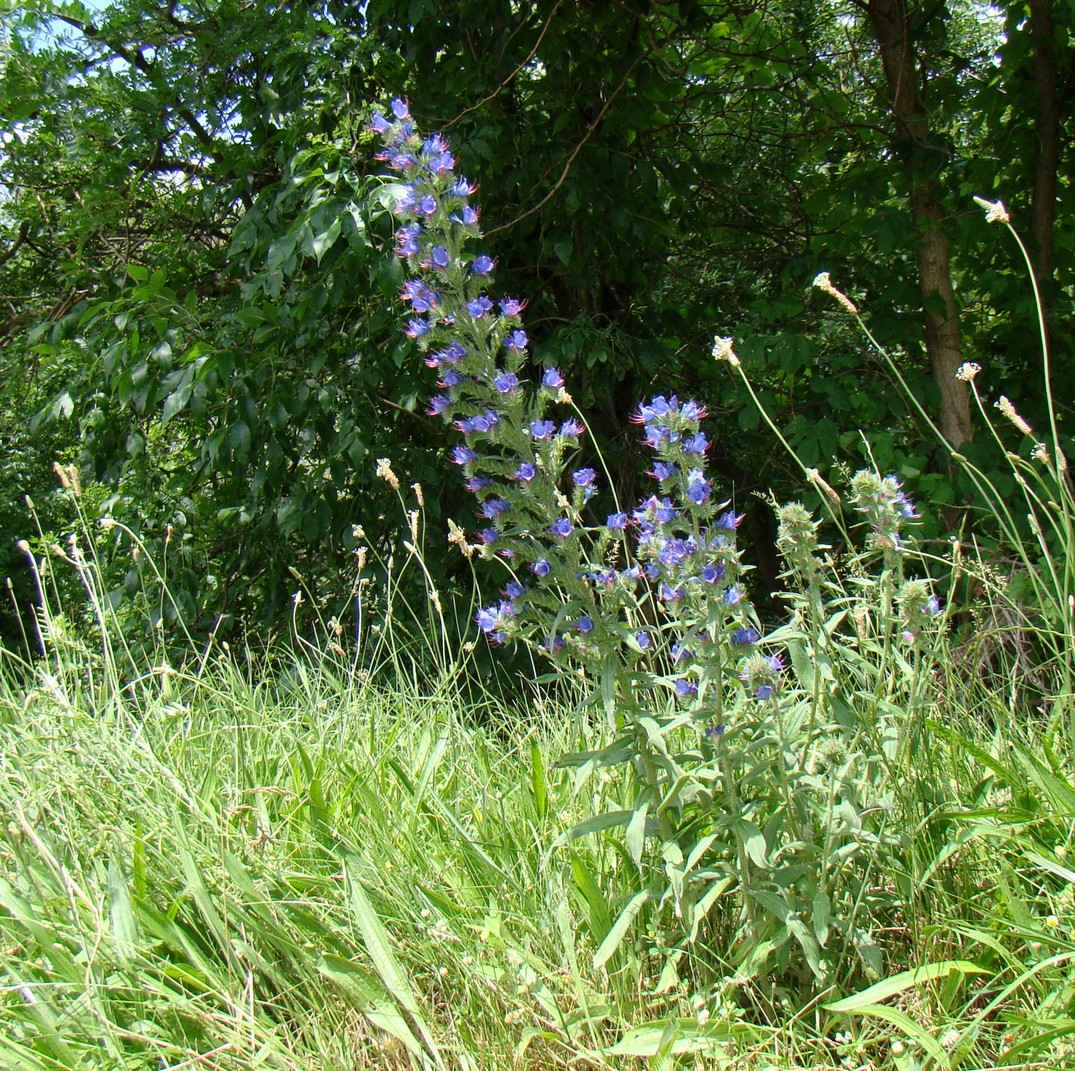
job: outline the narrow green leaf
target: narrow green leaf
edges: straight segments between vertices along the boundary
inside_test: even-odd
[[[651,895],[648,890],[642,890],[632,897],[609,930],[594,954],[593,961],[594,970],[600,970],[617,951],[638,914]]]
[[[649,799],[642,802],[633,812],[627,826],[625,834],[625,843],[629,853],[636,867],[640,868],[645,845],[646,825],[649,807]]]
[[[548,803],[545,769],[541,748],[536,741],[531,741],[530,749],[531,757],[531,790],[535,810],[538,820],[544,820],[546,816]]]
[[[351,916],[361,932],[375,969],[388,993],[400,1008],[407,1013],[411,1023],[421,1036],[429,1054],[440,1068],[444,1066],[435,1042],[421,1013],[415,993],[404,969],[395,956],[387,931],[368,898],[358,875],[360,860],[351,853],[344,853],[344,867],[348,890],[348,904]]]
[[[823,1006],[833,1013],[862,1013],[864,1009],[915,986],[946,976],[954,970],[964,974],[983,974],[989,972],[968,961],[956,960],[929,964],[903,972],[874,984],[861,992]]]

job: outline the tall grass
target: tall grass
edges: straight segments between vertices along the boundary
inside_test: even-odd
[[[27,675],[7,673],[0,697],[2,843],[0,1065],[14,1069],[106,1068],[603,1067],[923,1067],[1062,1066],[1075,1025],[1071,1010],[1075,873],[1067,861],[1075,831],[1075,801],[1065,734],[1012,719],[1005,696],[960,677],[946,639],[935,663],[916,667],[929,712],[921,740],[898,761],[928,765],[936,795],[915,800],[917,817],[862,890],[862,912],[887,913],[887,978],[857,994],[756,991],[749,974],[718,970],[727,950],[702,947],[670,973],[666,932],[641,912],[603,955],[640,887],[637,869],[613,835],[567,838],[587,818],[631,806],[628,781],[613,769],[579,780],[556,766],[559,756],[607,743],[609,730],[570,689],[536,692],[526,706],[453,688],[454,659],[439,672],[379,674],[327,628],[323,647],[277,658],[271,674],[255,659],[216,648],[192,650],[187,661],[135,668],[104,629],[96,646],[54,638],[45,612],[42,632],[50,651]],[[413,635],[392,651],[382,602],[374,654],[399,668],[411,656]],[[836,644],[832,671],[854,687],[857,661]]]

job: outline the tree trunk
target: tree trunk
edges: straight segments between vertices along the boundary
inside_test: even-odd
[[[948,443],[955,447],[972,438],[973,431],[968,385],[954,377],[962,361],[959,321],[952,282],[947,239],[942,227],[943,209],[936,195],[937,183],[935,177],[945,162],[947,150],[931,143],[929,117],[918,86],[919,73],[909,28],[907,0],[867,0],[865,5],[879,49],[887,85],[889,103],[897,131],[893,148],[903,163],[911,181],[910,207],[918,242],[916,253],[919,287],[923,304],[924,340],[930,367],[941,398],[937,424]],[[942,4],[937,14],[930,17],[944,17]]]
[[[1052,276],[1053,240],[1058,184],[1060,112],[1058,93],[1057,62],[1054,44],[1053,0],[1030,0],[1030,17],[1036,102],[1034,171],[1031,210],[1032,258],[1038,281],[1045,284]]]

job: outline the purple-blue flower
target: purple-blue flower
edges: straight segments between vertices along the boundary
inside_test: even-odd
[[[529,565],[529,567],[534,574],[542,578],[548,575],[551,569],[550,563],[545,559],[539,559]]]
[[[687,496],[690,502],[696,505],[702,505],[708,500],[710,493],[710,486],[701,469],[691,469],[688,474],[687,487]]]
[[[512,394],[516,389],[519,383],[519,379],[517,375],[513,373],[503,373],[495,378],[493,382],[494,388],[498,393],[505,394]]]
[[[626,528],[628,520],[627,514],[623,512],[618,512],[609,515],[606,521],[606,527],[610,530],[622,530]]]
[[[560,538],[565,538],[572,533],[573,527],[567,517],[559,517],[551,524],[549,529],[550,533]]]
[[[725,575],[725,569],[723,565],[719,563],[705,563],[700,570],[700,577],[706,583],[713,584],[720,580]]]
[[[528,339],[524,331],[520,329],[516,329],[509,333],[503,340],[503,344],[505,348],[514,353],[522,352],[528,344]]]
[[[585,467],[577,470],[572,473],[572,479],[574,484],[579,487],[588,487],[593,484],[597,474],[593,468]]]
[[[466,302],[466,307],[468,314],[475,319],[479,319],[485,316],[492,308],[492,303],[490,299],[483,295]]]
[[[588,614],[583,614],[578,619],[576,623],[576,627],[578,631],[584,634],[588,633],[593,629],[594,625],[593,619]]]
[[[499,414],[494,410],[486,408],[483,412],[468,418],[461,419],[455,422],[455,427],[465,434],[474,432],[487,433],[499,422]]]
[[[532,436],[539,441],[545,441],[551,438],[555,430],[555,425],[552,421],[546,420],[536,420],[530,423],[530,431]]]
[[[478,275],[483,275],[487,274],[492,270],[494,263],[490,257],[484,254],[480,254],[471,261],[470,268],[473,274]]]
[[[416,255],[419,251],[418,237],[421,228],[416,224],[408,224],[398,230],[396,236],[396,255],[400,258]]]
[[[423,313],[435,308],[439,302],[439,295],[423,282],[419,280],[407,280],[401,288],[401,296],[410,303],[414,311],[418,313]]]
[[[533,479],[536,474],[536,469],[534,464],[530,462],[522,462],[513,475],[514,479],[527,483]]]
[[[503,499],[496,497],[492,497],[483,501],[480,510],[481,515],[488,519],[494,519],[504,513],[508,508],[508,503]]]
[[[542,385],[549,389],[555,390],[560,388],[565,384],[561,374],[557,368],[552,367],[546,369],[543,374],[542,381]]]

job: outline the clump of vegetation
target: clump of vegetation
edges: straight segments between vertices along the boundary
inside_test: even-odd
[[[557,366],[528,378],[521,300],[487,295],[492,257],[475,249],[478,217],[443,139],[418,135],[402,100],[373,121],[407,184],[384,199],[402,215],[396,247],[413,272],[401,286],[443,392],[432,403],[464,439],[454,452],[482,519],[477,541],[451,526],[457,550],[507,570],[499,599],[472,607],[479,642],[522,647],[535,666],[525,698],[468,680],[467,667],[485,648],[459,644],[425,551],[424,490],[405,487],[388,458],[377,469],[406,515],[387,553],[356,531],[355,632],[327,619],[316,643],[296,619],[294,648],[261,656],[189,635],[179,658],[165,633],[168,576],[129,529],[110,520],[43,557],[24,544],[40,596],[37,661],[6,654],[0,703],[2,840],[3,1062],[12,1068],[509,1067],[941,1068],[1066,1064],[1071,1058],[1075,795],[1069,786],[1075,736],[1071,709],[1072,493],[1057,422],[1039,439],[1010,402],[1000,412],[1027,437],[1027,456],[1008,450],[1019,506],[964,454],[950,454],[979,487],[1017,568],[1021,589],[959,539],[937,554],[915,536],[918,511],[898,477],[867,468],[830,481],[798,459],[823,516],[798,501],[776,507],[784,585],[782,622],[765,621],[750,599],[736,513],[705,472],[704,408],[666,393],[637,407],[658,490],[633,509],[595,509],[615,481],[575,455],[586,429]],[[162,627],[132,647],[101,559],[120,537],[154,561],[141,612]],[[56,604],[55,570],[67,569],[85,592],[90,626],[73,631]],[[718,339],[713,354],[757,397],[731,339]],[[405,606],[404,571],[421,578],[422,604]],[[856,306],[821,275],[817,283],[857,318]],[[372,555],[384,570],[379,585],[363,573]],[[958,370],[977,395],[979,369]],[[1018,683],[1029,659],[1035,687]]]

